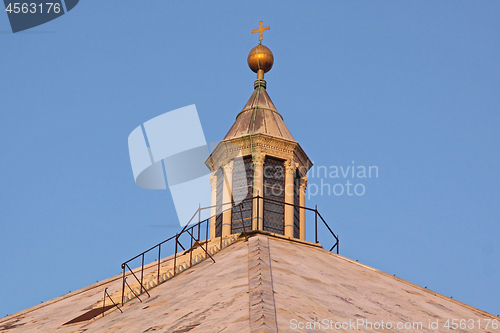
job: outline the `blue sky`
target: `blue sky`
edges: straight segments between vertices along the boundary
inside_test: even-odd
[[[379,175],[368,179],[323,178],[323,183],[362,183],[366,190],[363,196],[315,195],[306,204],[317,207],[341,239],[341,254],[489,312],[500,315],[499,175],[500,121],[500,2],[491,1],[341,1],[281,2],[121,1],[82,1],[71,12],[51,22],[22,33],[12,34],[6,14],[0,15],[0,173],[1,287],[0,316],[10,314],[119,273],[121,263],[175,233],[179,228],[170,192],[139,189],[134,183],[127,147],[127,136],[138,125],[165,112],[196,103],[207,141],[221,140],[252,93],[255,75],[246,65],[247,54],[259,39],[250,33],[262,19],[270,28],[263,41],[275,54],[274,68],[266,74],[267,90],[295,138],[317,166],[378,166]],[[310,178],[309,184],[321,184],[321,178]]]

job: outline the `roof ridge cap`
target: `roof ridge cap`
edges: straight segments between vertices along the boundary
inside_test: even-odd
[[[279,115],[280,116],[282,120],[284,120],[282,115],[275,109],[264,107],[257,107],[257,110],[268,110],[273,112]],[[256,109],[255,108],[249,107],[247,108],[245,108],[237,114],[236,119],[243,113],[248,111],[252,111]]]

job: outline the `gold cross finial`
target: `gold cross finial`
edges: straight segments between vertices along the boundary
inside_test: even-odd
[[[251,31],[253,32],[251,33],[259,33],[259,41],[261,44],[263,37],[263,31],[270,30],[270,27],[263,27],[263,21],[260,21],[259,24],[259,28]]]

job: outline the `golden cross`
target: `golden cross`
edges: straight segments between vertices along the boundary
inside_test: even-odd
[[[259,28],[254,30],[252,30],[252,34],[258,32],[259,34],[259,41],[261,42],[263,38],[263,31],[270,30],[270,27],[263,27],[263,21],[260,21],[259,24]]]

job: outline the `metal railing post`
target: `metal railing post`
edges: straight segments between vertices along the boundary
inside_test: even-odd
[[[144,253],[142,254],[142,258],[141,275],[141,282],[140,280],[141,285],[140,294],[142,294],[143,286],[144,269]]]
[[[193,240],[192,233],[194,233],[193,226],[191,229],[191,235],[190,240],[191,238],[190,254],[190,267],[192,267],[192,262],[193,246]]]
[[[242,223],[243,231],[245,238],[245,240],[247,240],[247,236],[245,224],[244,219],[242,214],[242,210],[243,202],[239,204],[240,210],[240,215]],[[233,208],[234,210],[234,207]]]
[[[159,247],[158,258],[158,266],[157,281],[157,285],[161,284],[160,283],[160,270],[161,254],[161,244],[159,244],[158,249]]]
[[[123,279],[122,286],[122,299],[121,303],[124,304],[124,298],[125,282],[125,268],[124,264],[122,264],[123,272],[122,281]]]
[[[210,220],[206,220],[206,255],[205,260],[208,256],[208,244],[209,240],[208,242],[209,228],[210,224],[209,223]]]
[[[198,237],[197,241],[201,240],[200,239],[200,233],[201,217],[201,206],[199,203],[198,214]]]
[[[317,209],[317,204],[315,207],[315,243],[318,243],[318,234],[317,217],[318,214]]]
[[[222,231],[222,227],[224,220],[223,222],[223,217],[221,223],[221,227],[220,242],[220,249],[218,250],[222,250],[222,237],[223,235]]]
[[[174,257],[173,272],[173,276],[177,275],[176,274],[176,261],[177,251],[178,247],[177,249],[178,239],[178,234],[176,234],[175,241],[175,250]]]

